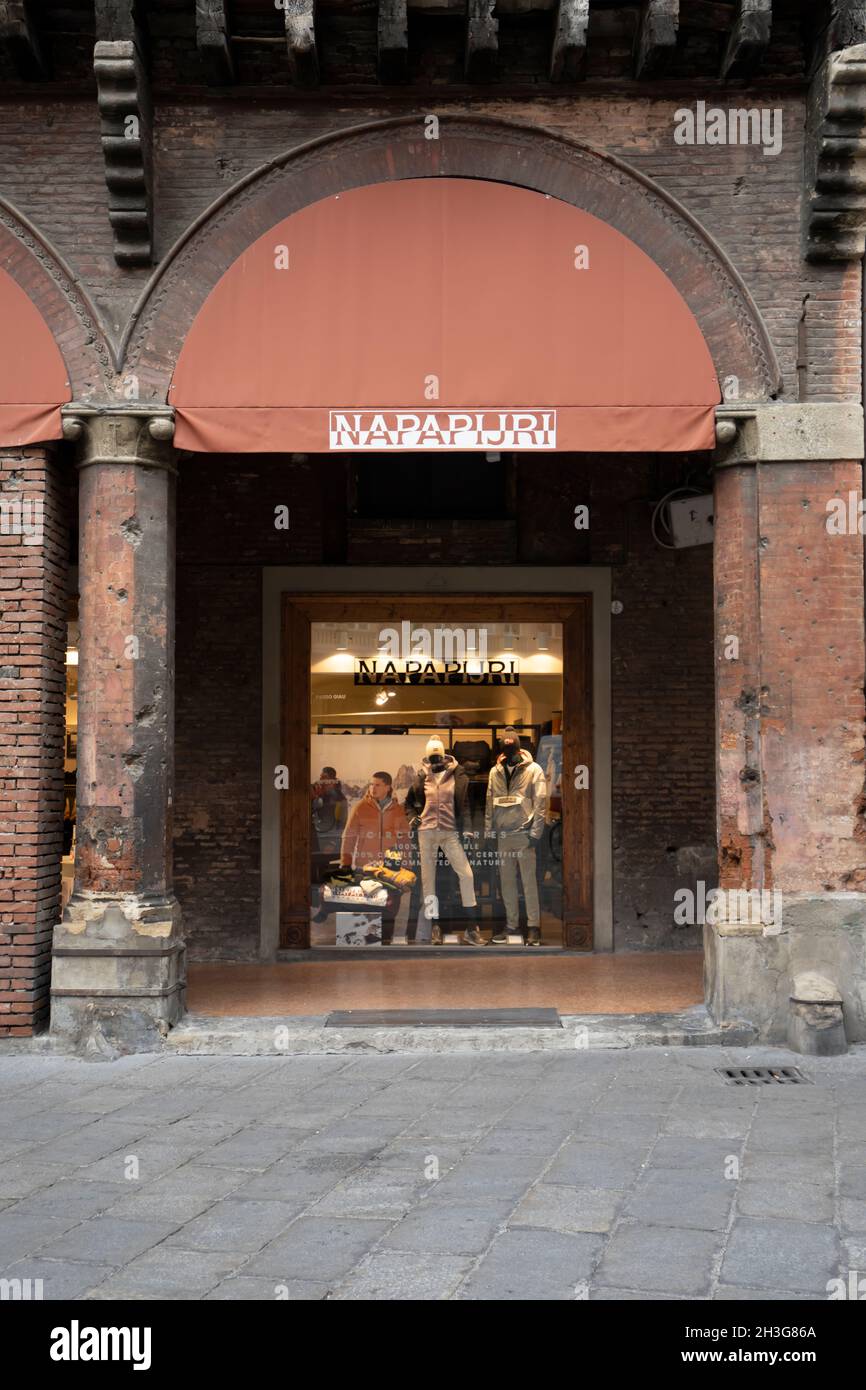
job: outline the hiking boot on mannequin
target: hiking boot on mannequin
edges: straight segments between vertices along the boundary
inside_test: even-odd
[[[477,908],[473,907],[464,908],[464,918],[466,923],[461,940],[461,944],[476,946],[484,946],[485,942],[476,919]]]

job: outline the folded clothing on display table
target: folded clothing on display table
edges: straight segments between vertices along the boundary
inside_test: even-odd
[[[333,882],[325,883],[322,888],[320,902],[320,910],[328,910],[340,907],[349,907],[355,909],[364,907],[380,909],[385,908],[388,902],[388,889],[374,877],[363,878],[357,883]]]
[[[416,874],[406,869],[393,867],[387,863],[375,862],[364,866],[363,873],[402,894],[412,888],[416,881]]]

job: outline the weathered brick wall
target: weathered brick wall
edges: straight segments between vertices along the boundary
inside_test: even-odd
[[[176,631],[176,782],[174,857],[175,890],[180,902],[192,957],[252,958],[258,955],[260,929],[261,681],[261,565],[320,564],[322,557],[322,471],[280,458],[189,456],[181,461],[178,488],[178,565]],[[289,531],[277,530],[274,521],[276,506],[289,506]]]
[[[773,884],[785,893],[866,891],[866,799],[864,795],[864,704],[863,543],[855,527],[837,535],[828,531],[827,501],[834,496],[851,502],[855,518],[862,493],[862,467],[858,463],[769,465],[758,469],[759,658],[764,712],[761,754],[766,788],[766,814],[771,850]]]
[[[700,929],[672,926],[675,889],[693,888],[696,877],[715,884],[715,801],[712,546],[666,551],[653,542],[650,523],[654,503],[685,479],[686,471],[679,459],[616,457],[534,458],[520,468],[519,499],[521,559],[530,563],[612,565],[613,598],[623,609],[612,617],[612,728],[615,945],[619,948],[681,947],[699,944]],[[589,531],[574,530],[574,508],[583,503],[591,510]]]
[[[863,891],[866,884],[866,782],[864,778],[864,715],[863,540],[856,527],[863,482],[861,464],[781,463],[722,471],[716,486],[720,526],[716,550],[718,618],[716,656],[720,717],[719,823],[724,887],[777,889],[789,895]],[[847,524],[837,535],[827,513],[831,498],[844,503]],[[731,635],[740,645],[725,651]]]
[[[261,572],[256,566],[233,564],[192,565],[180,563],[178,571],[176,644],[176,783],[174,839],[174,881],[190,953],[194,958],[252,958],[258,955],[260,887],[261,717]]]
[[[0,503],[4,504],[0,532],[0,1036],[29,1035],[48,1019],[51,935],[59,918],[62,844],[66,625],[67,617],[67,521],[69,501],[65,478],[48,450],[0,450]]]
[[[674,891],[693,888],[699,877],[710,887],[716,883],[712,546],[669,551],[657,547],[650,536],[650,504],[637,499],[629,505],[628,564],[613,569],[613,599],[624,607],[612,616],[612,673],[615,943],[618,948],[700,945],[700,928],[673,926]]]
[[[785,399],[859,399],[860,312],[859,267],[812,266],[802,261],[800,237],[805,90],[790,79],[779,89],[681,88],[673,95],[657,88],[613,92],[587,87],[577,99],[542,92],[508,98],[491,93],[469,99],[433,97],[426,104],[403,97],[365,95],[337,103],[326,99],[300,101],[269,87],[253,102],[227,94],[221,100],[202,95],[181,103],[169,96],[158,96],[155,119],[155,206],[157,255],[162,258],[197,215],[245,175],[273,157],[320,136],[394,114],[435,112],[490,116],[536,124],[621,157],[677,197],[730,257],[763,314],[782,366]],[[54,103],[10,100],[0,106],[0,160],[4,193],[51,238],[102,307],[108,325],[122,327],[148,273],[120,269],[114,264],[95,101],[74,98]],[[766,158],[757,146],[685,146],[674,143],[674,112],[700,98],[727,106],[768,106],[782,111],[783,146],[780,155]]]

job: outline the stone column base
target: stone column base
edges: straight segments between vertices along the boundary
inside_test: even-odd
[[[75,894],[68,904],[61,924],[55,928],[53,945],[51,1031],[73,1045],[118,1053],[155,1050],[185,1011],[185,965],[179,905],[174,897],[113,896],[104,894]]]
[[[707,1007],[715,1023],[749,1022],[758,1030],[759,1040],[787,1045],[795,979],[805,972],[819,972],[835,985],[842,1000],[845,1032],[848,1043],[866,1041],[866,893],[830,893],[821,895],[791,897],[783,894],[782,922],[770,925],[730,922],[704,926],[704,980]]]

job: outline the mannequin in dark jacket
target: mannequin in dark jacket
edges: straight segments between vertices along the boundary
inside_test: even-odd
[[[417,830],[424,906],[423,918],[416,940],[425,939],[428,922],[432,922],[430,940],[435,944],[443,944],[438,917],[438,900],[436,896],[436,860],[440,849],[458,878],[465,923],[462,944],[484,945],[477,923],[477,907],[472,870],[460,840],[467,809],[469,782],[465,772],[452,755],[446,754],[441,740],[434,736],[428,742],[422,769],[407,793],[405,807],[413,828]]]

